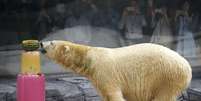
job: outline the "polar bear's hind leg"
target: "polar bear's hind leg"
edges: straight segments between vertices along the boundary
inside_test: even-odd
[[[167,86],[163,85],[165,86],[161,87],[161,89],[159,89],[159,90],[156,94],[153,100],[151,101],[176,101],[177,97],[182,91],[182,89],[178,88],[171,86],[173,87]]]

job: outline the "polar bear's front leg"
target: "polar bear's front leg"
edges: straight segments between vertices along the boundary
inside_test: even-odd
[[[125,98],[124,100],[123,95],[121,91],[117,91],[115,92],[109,92],[105,94],[103,94],[103,100],[106,101],[125,101]]]

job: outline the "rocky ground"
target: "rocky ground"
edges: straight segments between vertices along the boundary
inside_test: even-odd
[[[52,75],[46,76],[46,101],[100,101],[100,97],[98,95],[96,91],[89,81],[86,78],[72,74],[68,73],[64,75]],[[0,101],[16,101],[16,79],[10,78],[6,79],[5,77],[1,79],[0,80]]]
[[[46,101],[101,101],[101,99],[92,85],[89,80],[88,80],[84,77],[79,76],[72,73],[65,73],[67,74],[59,75],[47,75],[46,78]],[[4,78],[0,79],[0,101],[16,101],[16,79],[12,78],[7,78],[7,80],[4,76]],[[199,79],[193,79],[191,85],[187,91],[188,92],[184,92],[179,101],[201,101],[201,80]]]

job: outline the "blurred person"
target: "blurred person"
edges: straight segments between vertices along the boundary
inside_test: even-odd
[[[139,43],[143,41],[142,38],[143,40],[143,33],[142,28],[145,24],[145,20],[143,15],[141,14],[137,1],[133,0],[132,0],[130,4],[131,4],[130,6],[126,7],[123,11],[123,12],[119,26],[119,29],[123,31],[123,37],[127,38],[125,39],[135,40],[137,44],[138,43]]]
[[[98,19],[94,20],[94,16],[99,16],[97,15],[98,9],[98,8],[95,3],[91,0],[77,0],[73,1],[69,6],[68,4],[68,9],[72,11],[73,12],[69,12],[73,14],[73,16],[78,23],[76,24],[81,25],[90,25],[93,23],[91,22],[98,21],[96,20]],[[68,23],[68,20],[71,20],[67,18],[66,20],[67,20]],[[71,14],[70,15],[72,18]]]
[[[157,23],[156,27],[153,32],[153,34],[150,41],[151,43],[155,43],[163,45],[167,47],[172,48],[172,40],[173,42],[172,30],[171,30],[169,18],[167,14],[167,9],[164,5],[158,12],[160,15],[159,14],[159,19]]]
[[[154,0],[148,0],[147,3],[147,8],[146,6],[145,14],[146,26],[144,26],[143,31],[143,32],[147,39],[145,40],[150,41],[150,37],[152,36],[154,29],[156,26],[156,19],[155,18],[156,14],[157,10],[156,12],[157,8],[156,10],[154,3]]]
[[[78,25],[78,21],[71,10],[68,10],[68,15],[66,19],[65,20],[65,28],[68,28],[73,27],[77,25]]]
[[[181,10],[178,10],[176,14],[177,28],[178,37],[177,38],[178,42],[177,43],[176,51],[182,55],[182,56],[187,57],[196,57],[196,45],[194,37],[192,31],[190,29],[192,18],[189,14],[188,12],[190,7],[189,3],[186,1],[182,6]]]
[[[66,5],[64,3],[60,2],[57,4],[56,5],[53,12],[52,11],[53,15],[52,13],[53,25],[54,26],[53,29],[55,31],[60,29],[64,29],[65,27],[65,21],[67,16],[66,11]]]
[[[81,8],[81,12],[82,10],[79,20],[78,18],[80,25],[90,25],[95,21],[98,19],[95,19],[95,17],[98,11],[98,9],[96,5],[92,0],[81,0],[82,2],[81,6],[82,5],[84,5],[79,8],[80,10]]]

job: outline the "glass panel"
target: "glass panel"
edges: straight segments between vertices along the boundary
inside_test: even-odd
[[[176,51],[187,59],[189,60],[194,70],[198,71],[201,64],[200,45],[201,15],[200,10],[201,1],[197,0],[0,0],[0,31],[1,35],[0,40],[0,51],[13,50],[20,50],[19,44],[23,40],[27,39],[50,40],[56,39],[72,41],[73,42],[95,46],[110,47],[118,47],[131,45],[141,43],[149,43],[149,42],[163,45]]]

